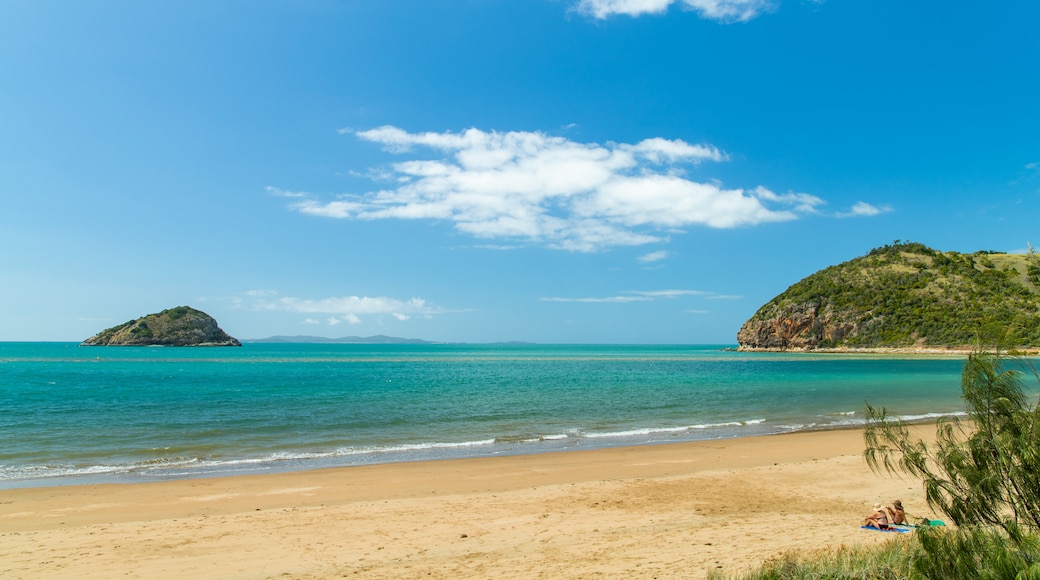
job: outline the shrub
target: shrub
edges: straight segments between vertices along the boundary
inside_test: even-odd
[[[907,424],[889,417],[886,410],[867,405],[866,447],[865,458],[874,472],[903,473],[922,479],[929,505],[947,516],[959,530],[918,530],[919,552],[912,557],[915,578],[1040,578],[1040,465],[1040,405],[1030,401],[1025,392],[1022,370],[1009,369],[999,347],[990,351],[974,350],[964,365],[961,386],[969,422],[954,418],[938,421],[934,447],[911,434]]]

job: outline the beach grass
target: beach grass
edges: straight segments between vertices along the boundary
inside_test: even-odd
[[[997,526],[981,526],[958,529],[946,528],[920,530],[912,536],[898,537],[879,545],[849,547],[845,545],[813,551],[789,551],[767,560],[759,567],[735,575],[713,571],[708,573],[707,580],[778,580],[811,579],[853,580],[866,579],[906,579],[1013,580],[1040,578],[1040,535],[1032,531],[1018,530],[1011,535]]]
[[[909,537],[897,537],[888,542],[873,546],[863,546],[851,547],[844,545],[832,548],[808,551],[789,551],[765,561],[760,568],[733,575],[714,571],[708,574],[708,580],[792,580],[797,579],[874,580],[905,579],[911,576],[913,555],[915,548],[914,540]]]

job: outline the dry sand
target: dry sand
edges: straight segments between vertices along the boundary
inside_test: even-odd
[[[884,543],[898,534],[864,531],[858,526],[875,502],[900,498],[912,516],[929,516],[919,482],[871,474],[862,457],[862,431],[839,430],[714,441],[520,456],[380,465],[279,474],[122,485],[117,484],[0,490],[0,578],[524,578],[703,578],[709,570],[740,571],[787,550]]]

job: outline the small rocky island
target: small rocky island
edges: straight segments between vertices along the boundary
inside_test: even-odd
[[[224,332],[214,318],[203,312],[187,306],[180,306],[139,318],[105,330],[82,342],[80,346],[241,346],[240,341]]]
[[[737,336],[740,351],[819,351],[938,352],[970,349],[981,331],[998,333],[1006,346],[1033,353],[1040,347],[1040,255],[981,252],[970,254],[938,251],[919,243],[899,242],[872,250],[869,254],[809,275],[761,307],[741,328]]]

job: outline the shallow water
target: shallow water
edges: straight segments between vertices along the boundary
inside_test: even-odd
[[[676,346],[247,344],[240,348],[81,347],[73,343],[0,343],[0,487],[115,481],[133,481],[277,471],[383,462],[523,453],[733,437],[852,425],[862,422],[865,400],[912,419],[961,412],[959,377],[964,359],[948,357],[742,353],[723,350],[727,345]]]

